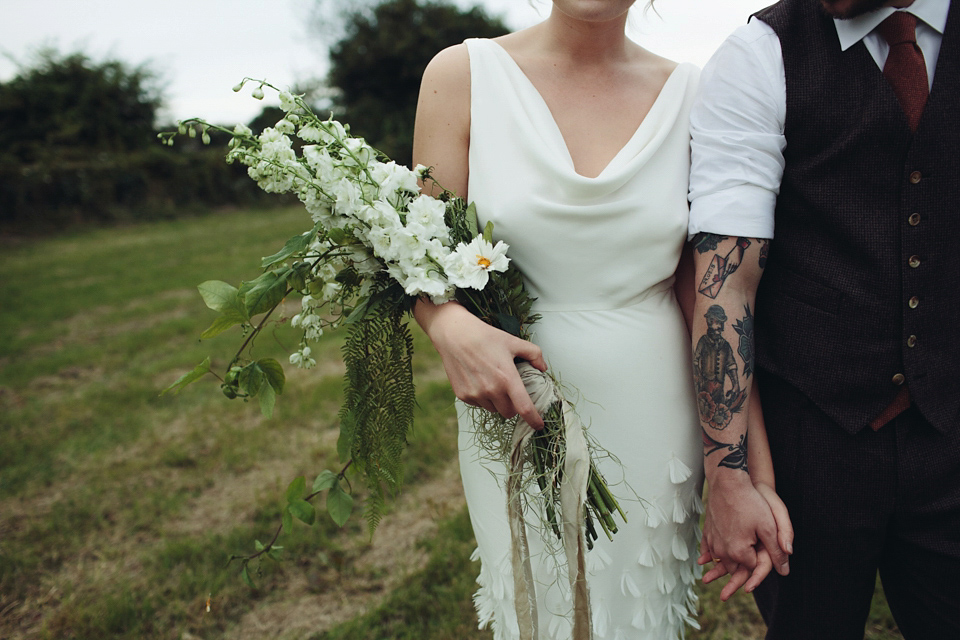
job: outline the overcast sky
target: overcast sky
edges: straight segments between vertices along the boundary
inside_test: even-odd
[[[326,64],[324,52],[308,26],[312,0],[0,0],[0,81],[10,80],[17,70],[11,59],[28,62],[30,52],[43,45],[55,45],[63,52],[83,51],[95,59],[118,58],[132,64],[147,63],[163,77],[166,108],[162,115],[167,121],[195,116],[222,123],[247,122],[264,106],[250,97],[248,90],[235,95],[230,88],[244,76],[262,77],[281,87],[289,86],[298,80],[323,76]],[[658,14],[636,10],[630,28],[631,37],[650,50],[673,59],[703,65],[724,37],[755,11],[770,4],[772,0],[656,0]],[[464,8],[480,3],[491,15],[500,15],[513,30],[539,22],[549,9],[549,0],[501,0],[455,0]]]

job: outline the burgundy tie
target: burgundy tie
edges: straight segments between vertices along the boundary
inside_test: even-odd
[[[916,42],[916,17],[908,12],[898,11],[887,18],[877,27],[877,31],[889,44],[890,48],[883,72],[899,101],[912,131],[916,130],[929,93],[928,77],[923,54]]]

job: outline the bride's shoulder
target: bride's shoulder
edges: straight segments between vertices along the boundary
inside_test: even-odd
[[[460,43],[443,49],[431,59],[424,71],[424,80],[429,76],[439,80],[456,80],[460,77],[469,74],[469,55],[466,43]]]
[[[700,68],[690,62],[678,62],[658,55],[638,46],[640,50],[635,62],[636,68],[643,77],[657,81],[661,86],[674,76],[680,76],[686,79],[686,84],[695,87],[699,82]]]

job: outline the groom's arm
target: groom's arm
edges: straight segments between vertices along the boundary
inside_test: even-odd
[[[734,33],[721,47],[702,72],[699,97],[691,115],[692,152],[690,233],[694,238],[697,285],[693,335],[695,376],[704,444],[704,461],[709,490],[703,548],[720,561],[721,571],[713,570],[704,579],[716,578],[725,571],[736,574],[720,596],[726,599],[752,575],[750,586],[770,568],[769,553],[777,570],[785,573],[787,556],[778,545],[773,513],[748,473],[749,461],[763,461],[758,470],[773,476],[761,422],[747,426],[759,417],[759,404],[755,398],[752,325],[755,296],[773,231],[773,214],[783,170],[785,94],[778,38],[765,24],[753,22]],[[712,346],[706,338],[708,316],[727,319]],[[750,433],[761,436],[755,444]]]
[[[750,451],[749,424],[759,418],[750,414],[760,409],[750,396],[754,393],[753,316],[756,290],[763,270],[763,257],[769,244],[767,239],[734,237],[702,233],[694,238],[694,260],[697,285],[693,320],[694,380],[704,447],[704,467],[709,489],[708,522],[704,545],[731,575],[740,571],[741,584],[758,565],[757,547],[760,543],[770,554],[778,571],[786,572],[787,556],[780,549],[775,521],[769,505],[755,486],[749,472]]]

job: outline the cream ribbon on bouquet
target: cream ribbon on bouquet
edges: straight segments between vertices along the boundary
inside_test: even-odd
[[[521,379],[537,410],[542,416],[557,400],[562,403],[565,444],[563,475],[560,492],[563,543],[574,606],[573,615],[573,640],[591,640],[591,620],[585,568],[585,544],[582,526],[585,500],[590,471],[590,458],[581,422],[573,408],[559,393],[556,385],[551,378],[525,361],[517,365]],[[524,449],[534,430],[521,417],[514,428],[507,484],[508,515],[512,542],[512,560],[515,594],[515,604],[521,640],[535,640],[539,639],[535,589],[523,512],[522,473],[524,458]]]

